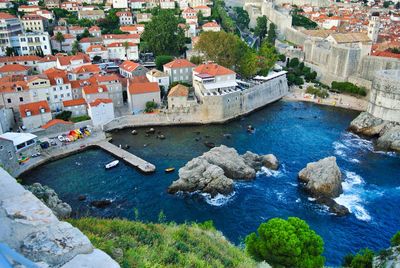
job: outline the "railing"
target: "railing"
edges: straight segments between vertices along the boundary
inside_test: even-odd
[[[13,266],[10,262],[9,260],[11,259],[27,268],[39,268],[39,266],[34,263],[7,246],[6,244],[2,243],[0,243],[0,267],[5,268],[12,268]]]

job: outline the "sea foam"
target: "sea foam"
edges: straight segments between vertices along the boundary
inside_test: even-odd
[[[231,201],[234,196],[236,193],[235,191],[228,195],[223,195],[218,193],[215,197],[211,197],[211,195],[206,193],[201,193],[201,196],[203,196],[204,200],[210,205],[219,207],[224,205]]]

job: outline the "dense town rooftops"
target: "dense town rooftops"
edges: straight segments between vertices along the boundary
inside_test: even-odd
[[[50,108],[47,101],[37,101],[39,102],[35,102],[23,104],[19,105],[19,109],[21,117],[24,118],[29,116],[33,116],[45,113],[49,113],[50,112]]]
[[[209,63],[205,64],[202,64],[196,67],[193,71],[200,75],[208,75],[213,76],[226,75],[235,74],[235,72],[229,69],[214,63]]]
[[[129,94],[133,95],[150,93],[155,92],[159,92],[160,90],[159,86],[157,82],[146,82],[142,83],[130,83],[128,91],[129,91]]]
[[[81,53],[76,55],[70,56],[65,56],[57,57],[58,61],[59,61],[60,65],[65,66],[72,65],[70,64],[74,61],[78,61],[82,60],[84,63],[88,63],[91,62],[89,56],[85,54]]]
[[[17,18],[17,17],[8,13],[2,12],[0,12],[0,19],[13,19]]]
[[[78,67],[74,68],[71,72],[71,73],[78,74],[90,72],[95,73],[99,73],[100,71],[100,69],[98,65],[92,64],[87,64],[89,65],[85,65]]]
[[[112,103],[112,100],[107,98],[105,99],[97,99],[94,101],[90,103],[89,104],[90,107],[96,107],[101,104],[105,104]]]
[[[185,86],[180,84],[177,84],[177,85],[171,88],[168,94],[168,97],[187,97],[189,93],[188,87]]]
[[[171,68],[182,68],[195,67],[196,65],[185,59],[176,59],[168,63],[164,64],[164,67]]]
[[[63,84],[69,83],[69,80],[67,76],[67,72],[63,70],[61,70],[54,68],[52,68],[45,71],[44,72],[47,76],[50,81],[51,86],[52,85],[56,85],[57,83],[56,79],[62,79]]]
[[[28,55],[24,56],[16,56],[4,57],[0,57],[0,63],[6,63],[19,62],[36,61],[40,61],[42,58],[38,56],[32,55]]]
[[[12,93],[20,91],[25,91],[29,90],[29,89],[26,82],[24,81],[14,81],[6,82],[1,81],[0,84],[0,93]],[[1,80],[3,80],[2,78]]]
[[[68,125],[72,125],[73,123],[73,122],[61,120],[62,119],[53,119],[51,120],[42,126],[41,127],[41,128],[46,129],[47,129],[55,125],[59,124]]]
[[[69,107],[83,105],[87,105],[86,101],[84,100],[86,99],[81,98],[80,99],[76,99],[63,101],[63,106],[65,107]]]

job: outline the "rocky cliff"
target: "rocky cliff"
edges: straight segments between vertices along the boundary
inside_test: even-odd
[[[350,123],[349,129],[354,133],[369,137],[378,137],[376,144],[378,149],[387,150],[391,150],[395,151],[400,152],[400,124],[396,122],[383,120],[374,116],[367,112],[363,112]]]

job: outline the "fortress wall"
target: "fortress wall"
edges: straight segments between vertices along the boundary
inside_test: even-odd
[[[370,98],[368,107],[367,111],[374,116],[386,120],[391,121],[395,121],[400,123],[400,69],[395,70],[384,70],[376,72],[376,74],[372,83],[372,89],[370,93]]]
[[[275,0],[274,2],[279,5],[286,4],[284,3],[289,3],[293,5],[301,6],[304,5],[308,5],[320,7],[326,7],[330,5],[331,3],[327,0]]]
[[[388,69],[400,69],[400,59],[383,57],[371,56],[367,56],[362,58],[361,62],[358,68],[358,76],[359,76],[364,79],[371,81],[374,79],[375,73],[376,71]]]
[[[297,30],[292,27],[287,27],[284,33],[285,37],[286,40],[298,46],[303,46],[308,37],[303,33]]]

